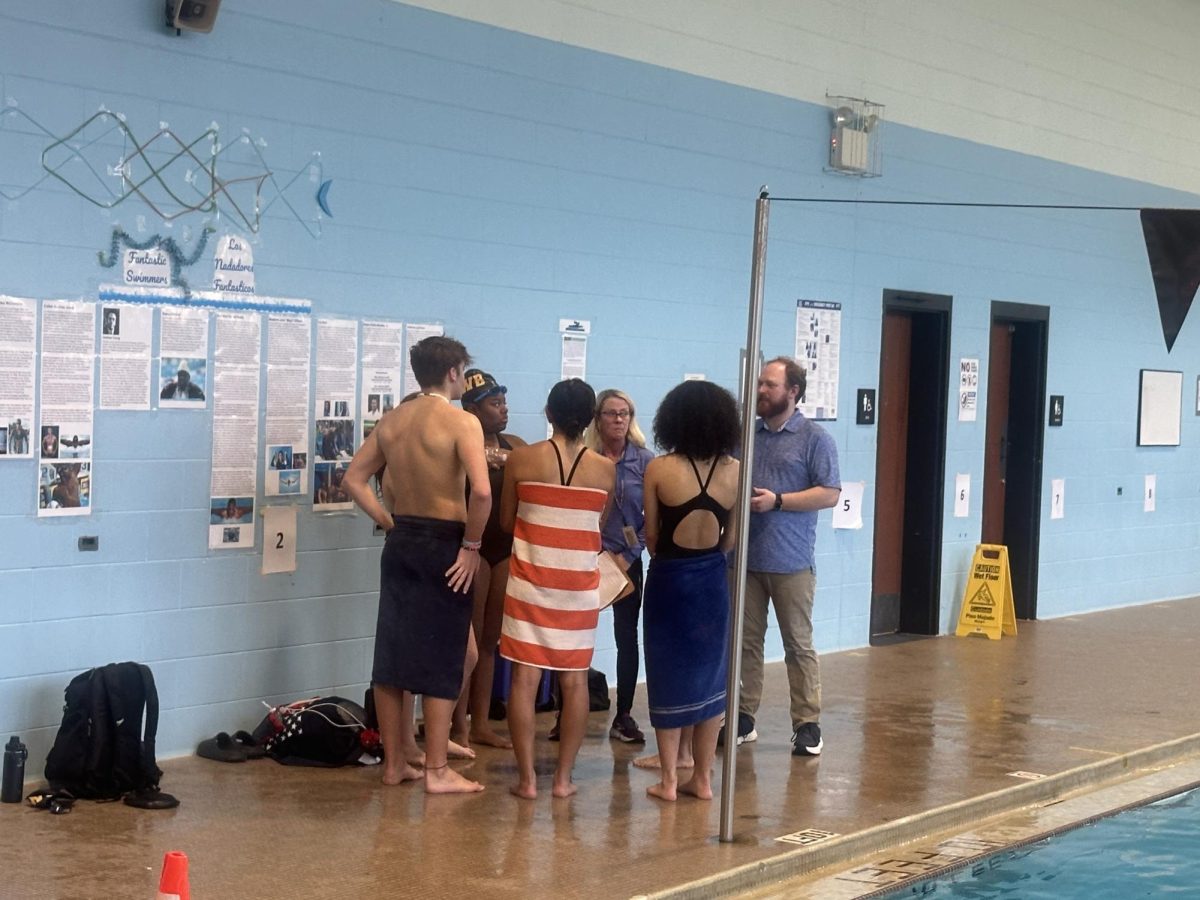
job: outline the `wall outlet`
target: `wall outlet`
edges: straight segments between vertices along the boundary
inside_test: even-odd
[[[1118,496],[1122,496],[1123,490],[1122,486],[1118,486],[1116,491],[1117,495]]]
[[[99,546],[99,536],[81,536],[78,540],[78,547],[79,551],[97,551]]]

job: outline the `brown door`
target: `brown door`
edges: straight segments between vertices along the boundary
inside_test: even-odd
[[[939,625],[945,449],[949,367],[950,297],[885,290],[882,327],[878,416],[874,551],[872,581],[871,638],[874,643],[895,635],[937,634]]]
[[[1036,619],[1040,537],[1041,493],[1049,311],[1046,307],[993,301],[989,348],[981,542],[1007,546],[1016,616],[1023,619]]]
[[[909,314],[889,310],[884,315],[881,352],[879,400],[877,414],[878,444],[875,500],[875,520],[871,630],[873,636],[895,633],[899,628],[903,543],[904,503],[906,479],[910,361],[912,323]]]
[[[1004,544],[1005,480],[1005,464],[1007,460],[1007,433],[1011,360],[1012,325],[1004,321],[993,321],[991,328],[988,368],[984,482],[983,487],[981,543]]]

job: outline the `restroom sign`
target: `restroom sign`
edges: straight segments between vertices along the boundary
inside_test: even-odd
[[[979,544],[976,549],[963,599],[956,635],[984,634],[990,639],[999,640],[1003,634],[1016,635],[1015,609],[1012,591],[1007,549],[1004,545]]]

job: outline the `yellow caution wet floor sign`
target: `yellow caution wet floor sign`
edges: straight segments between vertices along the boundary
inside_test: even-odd
[[[999,640],[1003,634],[1016,635],[1015,609],[1006,547],[1002,545],[980,544],[976,548],[963,600],[956,636],[982,634],[991,639]]]

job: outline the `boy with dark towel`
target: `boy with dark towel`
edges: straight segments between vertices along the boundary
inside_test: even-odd
[[[492,502],[481,426],[477,418],[450,404],[462,396],[465,366],[471,361],[464,346],[450,337],[426,337],[412,348],[409,359],[422,393],[383,416],[353,458],[342,484],[357,505],[388,532],[381,558],[381,589],[372,679],[385,755],[383,783],[394,784],[421,776],[405,759],[401,730],[404,690],[423,695],[426,742],[424,781],[426,793],[473,793],[484,788],[447,767],[447,751],[452,712],[461,690],[472,611],[472,583],[479,564],[480,539]],[[380,504],[368,480],[385,465],[395,509],[389,511]],[[464,498],[467,482],[471,489],[469,502]]]

